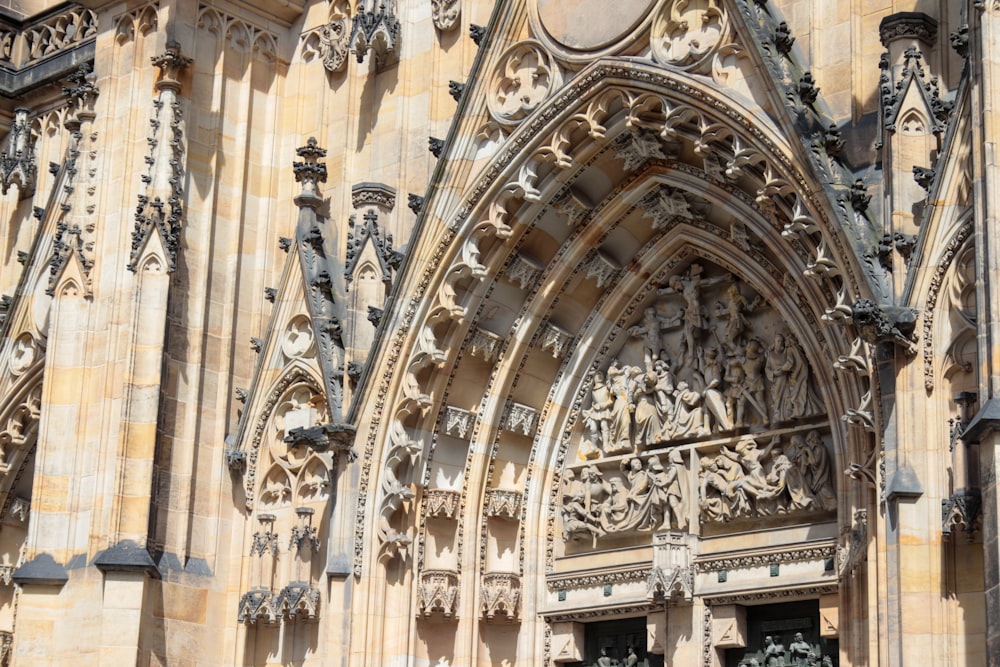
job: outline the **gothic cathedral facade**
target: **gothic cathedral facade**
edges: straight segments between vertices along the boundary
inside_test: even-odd
[[[1000,221],[1000,0],[1,0],[0,22],[0,665],[116,665],[415,667],[871,667],[1000,665]]]

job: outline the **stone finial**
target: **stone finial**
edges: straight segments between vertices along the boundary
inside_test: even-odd
[[[318,183],[326,182],[327,172],[325,163],[319,162],[319,159],[326,156],[326,150],[319,147],[315,137],[310,137],[305,145],[296,149],[296,154],[304,160],[300,162],[293,162],[293,168],[296,181],[302,183],[302,192],[295,199],[295,203],[300,206],[309,206],[315,209],[322,201],[318,191]]]
[[[167,43],[165,51],[161,54],[150,58],[152,64],[160,70],[160,77],[156,84],[157,90],[170,89],[179,92],[180,86],[179,75],[181,71],[189,66],[194,60],[181,54],[180,44],[172,40]]]
[[[93,121],[96,116],[94,109],[99,90],[95,83],[96,77],[91,64],[84,62],[77,71],[67,77],[72,86],[63,87],[62,92],[67,97],[69,110],[65,124],[66,128],[72,131],[78,130],[83,121]]]

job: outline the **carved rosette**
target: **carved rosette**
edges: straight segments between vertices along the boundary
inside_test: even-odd
[[[427,517],[454,519],[460,505],[461,495],[459,491],[444,489],[430,489],[426,491],[424,498]]]
[[[426,570],[420,573],[419,592],[419,604],[418,617],[429,618],[436,614],[440,614],[446,619],[454,619],[457,612],[459,596],[459,577],[458,572],[451,570]]]
[[[721,0],[671,0],[664,4],[653,20],[650,40],[654,58],[662,64],[706,74],[711,70],[713,58],[721,46],[728,42],[730,29],[728,16]]]
[[[460,0],[431,0],[432,18],[434,24],[437,29],[443,32],[449,31],[455,28],[457,24],[461,9],[461,5]]]
[[[502,620],[515,623],[519,618],[521,590],[519,576],[511,573],[487,573],[483,575],[481,589],[481,616],[485,621]]]
[[[516,124],[531,113],[561,85],[561,75],[557,64],[541,44],[533,40],[526,40],[510,47],[501,57],[491,77],[487,105],[494,119],[503,124]]]

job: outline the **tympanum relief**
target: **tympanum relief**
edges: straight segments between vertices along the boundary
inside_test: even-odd
[[[804,352],[777,312],[749,285],[715,266],[694,262],[654,289],[652,300],[637,309],[635,321],[621,330],[618,354],[595,370],[584,388],[575,429],[569,436],[568,459],[557,494],[563,539],[597,547],[598,540],[644,532],[682,531],[699,532],[712,523],[721,531],[726,523],[837,510],[828,428]]]

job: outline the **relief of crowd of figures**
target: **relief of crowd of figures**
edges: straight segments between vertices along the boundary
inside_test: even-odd
[[[583,465],[568,465],[562,476],[561,508],[564,539],[589,536],[595,541],[606,534],[630,531],[687,530],[692,502],[701,522],[721,522],[813,511],[835,511],[836,501],[830,455],[817,421],[821,411],[804,353],[763,298],[727,273],[711,276],[697,262],[656,291],[658,299],[644,309],[640,321],[627,329],[628,339],[604,372],[594,372],[588,406],[581,411],[583,429],[576,452]]]

